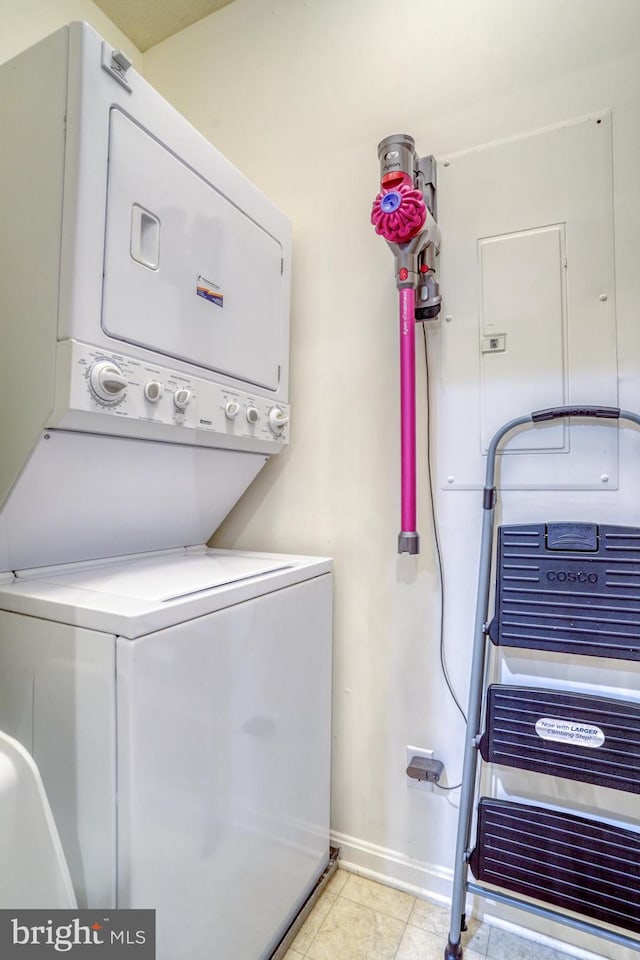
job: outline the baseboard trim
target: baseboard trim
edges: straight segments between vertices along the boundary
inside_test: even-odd
[[[453,879],[453,870],[434,866],[407,857],[399,852],[373,844],[348,835],[332,832],[331,837],[331,845],[340,848],[340,867],[346,870],[372,879],[448,908],[450,902]]]

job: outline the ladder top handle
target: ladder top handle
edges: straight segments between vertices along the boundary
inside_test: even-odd
[[[569,417],[578,418],[593,418],[611,420],[625,420],[633,423],[640,427],[640,414],[631,411],[618,408],[593,405],[584,405],[580,406],[562,406],[543,409],[514,419],[506,423],[494,434],[487,451],[486,474],[483,495],[483,507],[485,511],[491,512],[496,503],[496,489],[494,485],[496,456],[499,443],[506,435],[518,427]]]
[[[535,423],[568,417],[584,417],[614,419],[619,419],[621,415],[620,409],[611,407],[587,406],[576,407],[570,406],[564,406],[560,407],[554,407],[536,411],[531,414],[531,421]]]

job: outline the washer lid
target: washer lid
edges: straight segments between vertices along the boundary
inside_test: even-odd
[[[48,620],[132,639],[186,622],[331,572],[331,561],[325,558],[235,552],[195,547],[186,549],[54,567],[18,571],[12,583],[0,582],[0,610]]]
[[[292,564],[257,555],[233,553],[186,554],[181,553],[152,557],[132,558],[57,572],[47,574],[43,569],[18,574],[18,579],[29,579],[37,573],[39,580],[114,598],[129,598],[152,604],[162,604],[185,599],[203,592],[287,568]]]

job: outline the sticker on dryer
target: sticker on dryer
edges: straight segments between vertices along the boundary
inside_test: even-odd
[[[219,286],[201,275],[197,275],[197,295],[214,304],[222,308],[224,305],[224,296]]]
[[[544,740],[587,747],[596,748],[602,746],[606,739],[603,731],[596,725],[574,720],[555,718],[540,718],[535,725],[536,734]]]

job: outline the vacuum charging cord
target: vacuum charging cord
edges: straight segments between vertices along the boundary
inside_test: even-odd
[[[439,641],[439,651],[442,674],[451,697],[466,726],[467,717],[457,695],[449,674],[446,661],[445,638],[445,583],[444,568],[435,499],[435,489],[432,465],[431,446],[431,429],[430,376],[428,350],[426,330],[423,324],[423,337],[425,357],[426,392],[427,407],[426,428],[427,456],[427,466],[430,507],[439,576],[441,601],[440,610]],[[460,787],[461,783],[448,787],[443,787],[436,782],[438,788],[444,790],[454,790]]]

